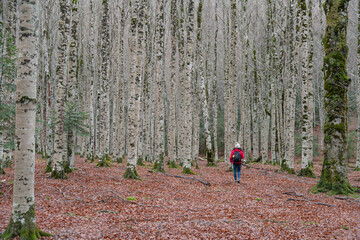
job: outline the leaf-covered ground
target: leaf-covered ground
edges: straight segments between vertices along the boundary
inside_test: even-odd
[[[360,239],[360,199],[311,193],[311,188],[317,183],[316,179],[300,177],[276,171],[278,166],[251,164],[250,168],[243,167],[241,184],[234,183],[232,172],[226,172],[229,166],[225,163],[219,163],[218,167],[206,167],[204,162],[200,162],[200,170],[194,169],[196,176],[190,176],[209,182],[212,186],[207,186],[198,181],[173,177],[158,173],[152,173],[150,164],[137,168],[142,180],[130,180],[122,178],[126,164],[112,163],[112,168],[97,168],[94,163],[86,162],[78,157],[76,163],[77,170],[70,174],[68,180],[54,180],[44,173],[46,161],[38,159],[36,166],[36,183],[35,187],[37,224],[40,229],[54,235],[46,239]],[[8,174],[0,176],[0,218],[0,232],[5,229],[10,218],[12,203],[13,169],[6,169]],[[360,172],[350,171],[349,176],[352,185],[359,186]],[[166,168],[168,174],[181,175],[181,169],[170,169]],[[316,176],[320,177],[320,161],[315,164]]]

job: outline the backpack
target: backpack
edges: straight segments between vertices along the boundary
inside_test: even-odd
[[[234,164],[241,164],[241,155],[239,151],[235,151],[232,157],[233,163]]]

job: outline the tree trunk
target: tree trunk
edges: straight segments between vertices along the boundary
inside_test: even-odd
[[[98,128],[99,134],[98,155],[99,159],[98,166],[108,166],[107,159],[109,158],[110,136],[110,95],[109,74],[110,52],[110,46],[109,19],[110,15],[109,10],[109,0],[103,0],[102,3],[103,8],[101,24],[101,56],[100,87],[99,96],[100,96],[98,104],[99,113],[97,117],[98,117]]]
[[[310,106],[310,102],[309,96],[313,93],[310,93],[309,84],[312,80],[308,78],[309,76],[308,72],[310,69],[308,68],[309,58],[309,52],[310,48],[309,39],[309,31],[308,6],[305,0],[301,0],[299,3],[301,18],[300,16],[301,21],[300,25],[301,43],[300,51],[301,53],[301,61],[302,67],[301,72],[302,92],[301,90],[302,116],[302,156],[301,171],[299,175],[304,176],[314,176],[310,168],[310,164],[312,161],[313,154],[312,150],[313,138],[313,128],[312,121],[313,110]]]
[[[297,66],[295,59],[295,51],[296,37],[297,31],[295,25],[295,21],[296,17],[295,12],[296,12],[295,1],[293,0],[290,2],[289,17],[289,33],[288,37],[289,41],[287,42],[289,46],[288,50],[289,52],[289,57],[288,61],[289,65],[289,77],[286,89],[285,90],[285,105],[287,114],[285,118],[286,123],[285,136],[285,156],[282,161],[281,168],[289,173],[294,173],[295,141],[294,143],[295,129],[295,115],[296,93],[296,87],[297,79],[295,75],[295,69]]]
[[[357,151],[356,168],[354,168],[358,171],[360,171],[360,94],[357,94],[357,132],[358,136],[357,147]],[[358,93],[360,90],[360,4],[358,1],[358,37],[357,35],[358,41],[357,61],[358,68],[357,71],[358,89]]]
[[[155,94],[155,109],[154,113],[155,117],[154,121],[155,125],[155,132],[154,153],[154,169],[164,173],[164,159],[165,155],[164,134],[164,99],[163,95],[164,89],[164,49],[165,25],[164,2],[165,1],[161,0],[156,2],[156,14],[155,45],[155,79],[156,83]]]
[[[185,76],[183,84],[184,88],[183,119],[181,129],[183,133],[183,137],[180,144],[183,148],[183,173],[192,174],[191,168],[191,164],[192,134],[192,128],[193,124],[192,119],[192,94],[192,81],[194,62],[193,63],[194,55],[193,49],[194,35],[193,31],[194,29],[194,0],[186,0],[185,8],[186,12],[184,35],[185,37]]]
[[[35,158],[35,139],[36,103],[36,86],[38,59],[38,37],[36,29],[38,14],[38,1],[27,1],[23,0],[20,6],[21,15],[20,18],[20,32],[19,49],[18,70],[16,107],[16,130],[15,134],[17,140],[15,152],[15,160],[13,200],[13,207],[10,222],[7,228],[0,238],[7,239],[18,236],[22,239],[36,239],[46,235],[37,228],[35,218],[34,180]]]
[[[144,12],[140,10],[144,7],[140,5],[140,0],[135,0],[131,2],[132,11],[131,16],[130,30],[129,43],[129,47],[131,59],[131,73],[129,85],[128,121],[127,142],[127,168],[124,177],[127,178],[138,179],[139,177],[136,170],[137,156],[137,143],[139,130],[137,125],[138,123],[138,113],[140,105],[140,88],[141,80],[138,75],[140,67],[138,52],[139,47],[137,43],[137,28],[139,23],[139,19]]]
[[[177,157],[176,150],[176,106],[177,108],[176,99],[176,61],[177,47],[176,49],[177,43],[176,39],[177,23],[177,9],[176,0],[172,0],[171,3],[171,44],[171,66],[170,64],[171,71],[169,91],[169,107],[168,130],[167,129],[168,136],[168,149],[169,165],[171,168],[176,167],[176,161]]]
[[[347,131],[348,127],[347,114],[348,110],[347,95],[348,88],[351,80],[347,77],[345,68],[346,64],[348,50],[346,44],[346,35],[348,18],[347,9],[349,0],[336,0],[334,1],[326,1],[324,6],[326,15],[326,32],[323,40],[326,54],[324,60],[325,86],[325,99],[324,103],[326,114],[324,130],[325,135],[324,146],[324,156],[322,172],[319,183],[317,185],[317,190],[323,192],[331,191],[336,194],[348,194],[354,191],[348,180],[348,162],[346,157],[347,143]]]
[[[54,165],[53,170],[51,176],[55,178],[66,179],[67,177],[64,170],[64,166],[66,165],[66,156],[63,154],[66,150],[65,141],[66,137],[64,131],[64,112],[65,96],[67,84],[68,72],[68,58],[70,34],[71,10],[71,5],[69,0],[61,0],[60,3],[59,37],[58,54],[58,63],[56,77],[56,101],[55,106],[56,116],[55,133],[54,156]]]

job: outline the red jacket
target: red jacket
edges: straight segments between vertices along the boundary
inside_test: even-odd
[[[233,161],[232,156],[233,156],[235,151],[240,152],[241,158],[242,159],[244,159],[244,155],[242,150],[237,148],[236,148],[233,150],[232,151],[230,155],[230,162],[233,163]]]

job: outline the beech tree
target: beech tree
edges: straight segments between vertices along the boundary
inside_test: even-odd
[[[53,156],[54,166],[52,172],[52,177],[56,178],[67,179],[65,165],[66,167],[65,142],[66,136],[64,130],[64,116],[65,94],[67,84],[68,72],[68,58],[70,35],[71,9],[71,3],[67,0],[60,0],[59,40],[58,49],[58,63],[56,71],[56,101],[55,105],[56,115],[55,113],[56,121],[55,128],[54,157]]]
[[[20,23],[19,42],[18,77],[16,83],[16,133],[15,164],[13,196],[13,206],[11,218],[7,228],[0,238],[5,239],[9,239],[18,236],[22,239],[36,239],[48,235],[37,228],[35,218],[34,180],[35,156],[35,129],[36,107],[37,102],[36,95],[36,87],[38,56],[38,33],[36,28],[38,19],[38,1],[29,1],[23,0],[20,5]]]
[[[325,97],[324,104],[326,115],[324,129],[324,155],[323,166],[320,179],[316,187],[317,190],[323,192],[330,191],[341,194],[348,194],[353,192],[353,188],[350,184],[348,178],[348,171],[347,160],[345,155],[347,147],[347,142],[346,133],[348,128],[347,113],[348,108],[347,97],[348,87],[351,81],[346,74],[346,63],[348,50],[346,43],[346,34],[348,18],[347,12],[347,8],[349,1],[337,0],[332,1],[327,0],[324,5],[326,17],[326,32],[323,40],[325,48],[326,55],[324,59],[325,89]]]

